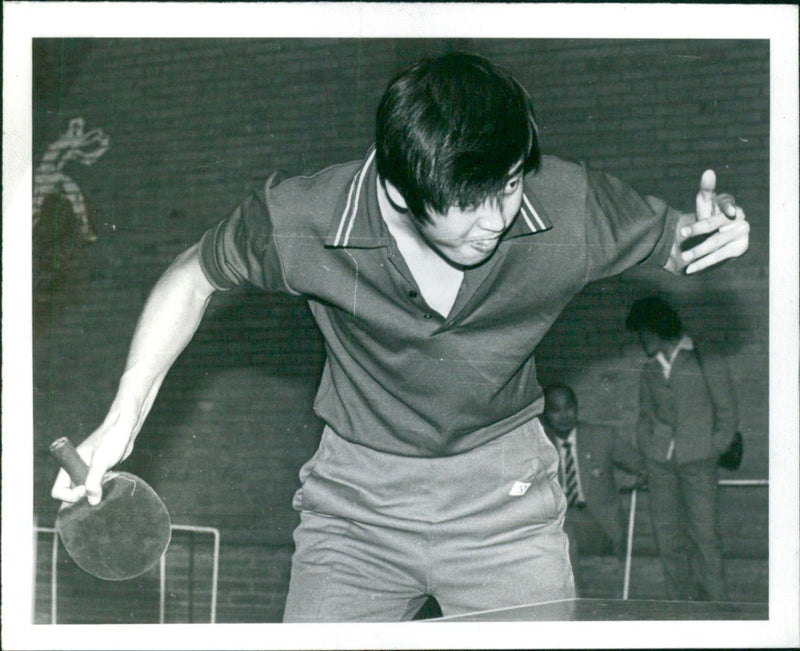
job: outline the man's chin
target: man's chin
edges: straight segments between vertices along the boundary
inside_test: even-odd
[[[460,268],[467,269],[479,266],[489,260],[497,249],[494,249],[486,252],[480,252],[476,251],[467,253],[458,252],[457,254],[452,255],[443,252],[442,255],[453,265]]]

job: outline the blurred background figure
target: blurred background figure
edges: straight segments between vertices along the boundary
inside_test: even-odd
[[[717,531],[717,513],[718,457],[730,443],[737,430],[737,409],[733,385],[725,358],[708,350],[699,351],[693,339],[684,333],[680,317],[671,305],[659,297],[652,296],[637,301],[632,305],[625,326],[637,334],[644,350],[650,358],[642,370],[636,444],[645,457],[649,481],[650,513],[669,598],[675,600],[705,600],[722,601],[726,599],[720,538]]]
[[[570,541],[570,555],[578,596],[583,596],[586,591],[585,580],[580,571],[580,555],[614,553],[620,561],[620,570],[625,556],[625,528],[621,513],[619,493],[614,474],[615,467],[637,476],[637,487],[645,482],[644,460],[635,448],[620,437],[612,427],[578,421],[578,407],[576,395],[569,386],[562,384],[551,384],[544,388],[545,404],[542,420],[546,433],[560,453],[559,478],[568,502],[568,507],[564,527]]]

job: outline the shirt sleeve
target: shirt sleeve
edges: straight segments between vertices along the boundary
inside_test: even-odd
[[[218,290],[228,290],[238,286],[250,284],[266,291],[280,291],[296,294],[287,284],[273,225],[268,209],[256,193],[251,193],[222,221],[203,235],[200,244],[200,259],[201,267],[210,283]]]
[[[730,442],[738,426],[738,411],[734,385],[728,364],[723,354],[718,351],[710,351],[702,357],[702,368],[713,409],[713,429],[712,434],[715,451],[719,453],[723,452]]]
[[[613,438],[611,457],[614,465],[631,474],[638,474],[645,471],[645,467],[644,458],[640,451],[632,445],[629,441],[625,440],[613,430],[609,433]]]
[[[663,267],[668,261],[674,240],[680,212],[670,207],[662,200],[655,197],[640,195],[628,185],[612,175],[587,169],[584,165],[587,180],[586,203],[586,234],[588,261],[587,270],[587,282],[616,275],[635,265],[645,263]]]

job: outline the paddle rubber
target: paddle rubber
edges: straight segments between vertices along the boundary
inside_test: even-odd
[[[169,515],[162,501],[151,487],[141,479],[127,472],[108,472],[103,481],[103,498],[97,506],[91,506],[85,497],[74,503],[63,506],[57,515],[55,527],[68,553],[79,567],[88,573],[105,580],[125,580],[141,575],[155,565],[166,550],[171,537],[171,527]],[[68,439],[62,437],[51,444],[50,450],[69,475],[75,485],[84,484],[88,468]]]

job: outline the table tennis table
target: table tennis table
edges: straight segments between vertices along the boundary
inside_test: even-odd
[[[715,602],[595,599],[567,599],[562,600],[497,609],[426,620],[425,623],[447,622],[498,621],[502,622],[531,621],[649,621],[686,620],[702,621],[710,620],[769,620],[769,603],[757,602]]]

